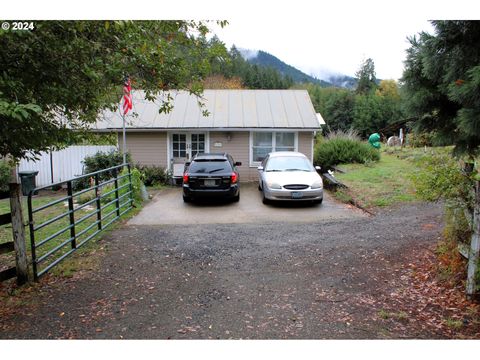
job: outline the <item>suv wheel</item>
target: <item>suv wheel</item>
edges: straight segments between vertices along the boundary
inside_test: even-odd
[[[191,198],[187,196],[183,195],[183,200],[185,203],[189,203],[191,202]]]

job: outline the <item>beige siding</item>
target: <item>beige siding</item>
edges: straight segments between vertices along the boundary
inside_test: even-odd
[[[132,162],[135,164],[139,163],[145,165],[167,167],[167,137],[166,132],[154,132],[146,133],[142,132],[128,133],[127,131],[126,140],[126,146],[132,157]],[[121,152],[123,145],[122,134],[118,133],[118,141]]]
[[[209,133],[210,152],[226,152],[232,155],[235,161],[243,162],[239,169],[241,181],[257,181],[257,166],[250,167],[250,131],[241,131],[223,132],[214,131]],[[127,148],[132,156],[133,163],[139,163],[145,165],[151,165],[163,167],[167,167],[167,132],[136,132],[134,133],[127,133]],[[298,132],[298,151],[303,153],[312,160],[312,150],[313,132]],[[118,138],[120,150],[122,148],[122,135],[120,132]],[[214,147],[215,143],[220,143],[222,147]]]
[[[247,131],[243,132],[210,132],[210,152],[226,152],[232,155],[235,161],[239,161],[243,163],[239,168],[241,179],[241,181],[256,181],[258,178],[257,165],[250,167],[250,132]],[[312,160],[313,160],[312,148],[313,140],[313,132],[298,132],[298,151],[304,154]],[[223,147],[214,147],[215,142],[221,143]],[[230,134],[230,141],[226,138]]]
[[[313,160],[312,148],[313,142],[313,132],[299,132],[298,135],[298,151],[302,153],[308,157],[312,162]]]
[[[243,182],[248,181],[253,181],[257,179],[257,172],[256,168],[249,168],[249,131],[243,132],[210,132],[210,152],[225,152],[231,154],[235,161],[242,162],[242,166],[238,167],[241,181]],[[215,147],[214,143],[221,143],[222,147]],[[230,136],[230,140],[228,140],[228,136]]]

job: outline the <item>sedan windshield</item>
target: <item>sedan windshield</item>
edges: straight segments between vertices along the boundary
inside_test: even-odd
[[[266,165],[265,170],[266,172],[283,171],[303,171],[310,172],[315,171],[309,160],[307,158],[295,156],[286,156],[284,157],[273,157],[269,159]]]

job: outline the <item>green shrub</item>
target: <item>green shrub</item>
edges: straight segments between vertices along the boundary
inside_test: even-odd
[[[434,133],[430,132],[409,132],[406,137],[406,144],[412,147],[429,147],[433,146]]]
[[[408,133],[406,137],[406,144],[412,147],[434,147],[447,146],[452,145],[452,138],[448,138],[439,136],[439,134],[434,131],[430,132],[423,132],[413,131]]]
[[[450,154],[443,152],[433,152],[415,160],[417,171],[412,177],[418,195],[425,200],[436,201],[441,199],[445,201],[445,225],[443,230],[444,236],[437,248],[437,253],[439,261],[439,270],[444,279],[458,281],[454,275],[465,271],[465,264],[458,252],[457,245],[461,243],[469,246],[472,232],[473,206],[474,198],[473,181],[471,177],[464,174],[461,168],[461,163]]]
[[[142,188],[143,183],[141,179],[142,175],[138,169],[135,168],[131,169],[132,192],[132,196],[135,202],[141,203],[143,201],[141,196]],[[113,182],[99,187],[100,194],[104,194],[111,193],[101,198],[102,205],[110,202],[114,200],[116,195],[112,190],[114,190],[115,186]],[[80,204],[83,204],[94,199],[95,197],[95,192],[93,189],[76,197],[75,201]],[[122,188],[122,186],[128,183],[130,177],[126,176],[119,179],[118,183],[119,191],[119,197],[120,197],[130,191],[130,186],[126,186]],[[123,176],[128,174],[128,170],[124,169],[119,173],[119,177]],[[125,203],[130,196],[126,196],[120,199],[120,203]],[[96,206],[96,204],[92,202],[91,206]]]
[[[155,166],[147,166],[137,165],[136,168],[141,172],[142,176],[143,182],[146,186],[159,185],[163,185],[168,184],[169,180],[169,175],[167,170],[163,168]]]
[[[372,147],[368,144],[348,137],[336,136],[326,140],[316,145],[314,156],[314,161],[316,165],[320,165],[325,170],[330,169],[332,166],[343,163],[366,163],[380,160],[380,152]]]
[[[412,177],[418,195],[424,199],[430,201],[435,201],[441,199],[454,203],[454,205],[462,205],[471,208],[473,203],[473,184],[472,179],[462,173],[459,161],[455,159],[452,155],[444,152],[434,152],[423,155],[415,160],[415,165],[418,169]]]
[[[10,165],[5,161],[0,161],[0,192],[8,192],[9,190],[9,185],[12,167],[11,169]]]
[[[134,201],[141,203],[142,201],[142,188],[143,184],[142,179],[142,174],[136,167],[131,170],[131,177],[133,197]],[[120,180],[119,186],[121,186],[128,182],[128,177],[125,177]],[[120,196],[129,191],[129,187],[127,186],[120,190]],[[123,169],[120,175],[124,175],[128,173],[128,169]],[[121,199],[123,203],[126,199]]]
[[[83,162],[84,166],[84,174],[86,174],[102,170],[119,165],[123,164],[123,154],[120,152],[115,150],[110,152],[98,152],[94,155],[86,157]],[[83,189],[89,186],[89,178],[84,178],[74,182],[74,189],[77,190]],[[114,171],[109,171],[99,175],[99,181],[102,182],[114,177]],[[130,154],[127,153],[127,162],[130,162],[131,158]]]

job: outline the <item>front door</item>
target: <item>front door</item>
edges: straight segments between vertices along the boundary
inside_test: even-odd
[[[194,156],[198,153],[202,153],[206,151],[206,133],[173,133],[171,140],[171,150],[173,166],[173,170],[174,176],[179,176],[178,173],[183,173],[183,164],[188,161]]]

